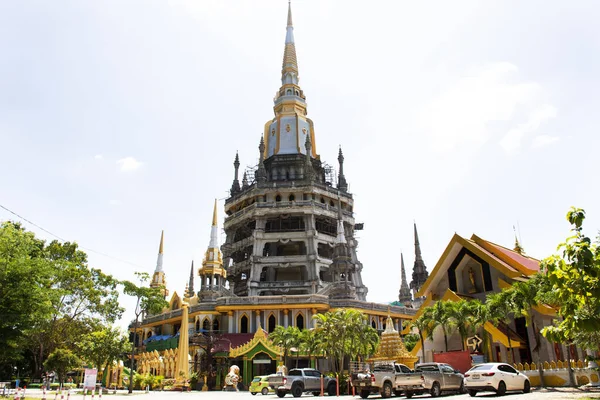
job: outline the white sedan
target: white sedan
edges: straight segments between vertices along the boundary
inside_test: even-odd
[[[496,392],[497,395],[503,395],[508,391],[521,391],[524,393],[529,393],[531,387],[529,379],[527,376],[521,373],[508,364],[504,363],[483,363],[475,366],[465,373],[464,385],[470,396],[473,397],[479,392],[489,391]]]

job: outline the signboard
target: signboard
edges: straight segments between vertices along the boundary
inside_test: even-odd
[[[253,363],[256,364],[270,364],[271,362],[271,360],[269,359],[253,359]]]
[[[94,390],[95,390],[96,386],[97,374],[97,369],[87,369],[86,367],[85,372],[84,382],[83,386],[85,390],[87,388]]]

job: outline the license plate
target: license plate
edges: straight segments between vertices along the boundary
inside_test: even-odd
[[[363,386],[367,385],[363,382],[360,382],[359,384],[358,382],[358,386]]]
[[[479,379],[480,377],[480,375],[478,374],[473,374],[472,377],[474,379]]]

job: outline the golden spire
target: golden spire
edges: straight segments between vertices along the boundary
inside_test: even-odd
[[[217,200],[216,198],[214,204],[213,217],[212,222],[212,226],[217,226]]]
[[[163,250],[164,234],[164,230],[162,230],[161,234],[161,238],[159,248],[159,254],[163,254]]]
[[[516,230],[514,225],[513,224],[513,229],[515,236],[515,244],[513,250],[519,254],[523,255],[524,254],[524,250],[522,246],[520,244],[517,235]]]
[[[288,13],[287,22],[287,26],[293,26],[292,20],[291,5],[291,1],[292,0],[288,1]]]

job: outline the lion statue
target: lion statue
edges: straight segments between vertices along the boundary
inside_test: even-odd
[[[237,385],[239,381],[239,376],[240,370],[238,366],[233,364],[230,368],[228,373],[225,378],[225,382],[226,388],[229,387],[231,391],[232,387],[233,388],[237,391],[238,391]]]

